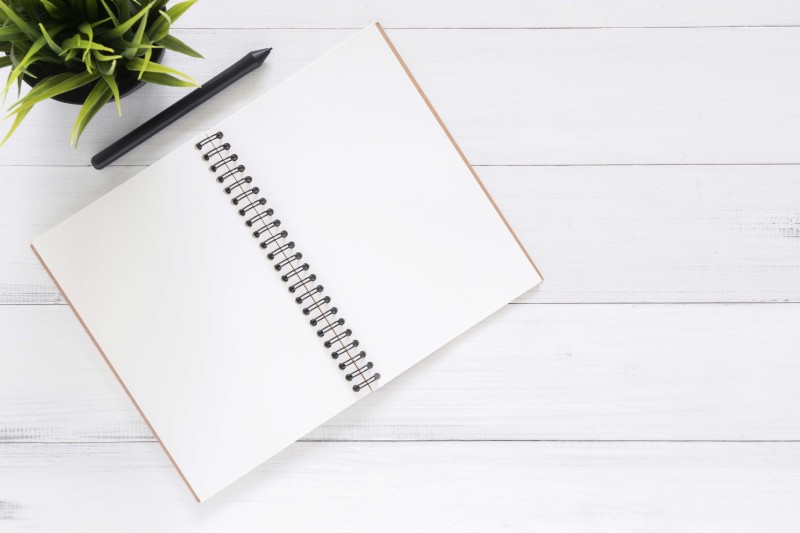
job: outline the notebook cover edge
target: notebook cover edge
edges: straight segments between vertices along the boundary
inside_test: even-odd
[[[499,208],[482,181],[468,161],[465,155],[446,126],[428,98],[384,30],[379,21],[375,25],[410,80],[459,155],[501,219],[541,280],[545,281],[543,276],[519,238]]]
[[[30,248],[76,317],[107,365],[142,418],[153,435],[154,436],[194,498],[198,502],[202,501],[191,485],[142,410],[125,384],[121,377],[117,372],[94,336],[45,262],[33,244],[30,244]]]

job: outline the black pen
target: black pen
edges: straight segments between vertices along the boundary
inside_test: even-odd
[[[271,51],[271,47],[250,52],[231,66],[207,82],[150,119],[95,155],[91,160],[92,166],[97,169],[102,169],[131,150],[232,84],[239,79],[262,65]]]

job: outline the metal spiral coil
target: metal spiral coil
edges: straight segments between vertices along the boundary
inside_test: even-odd
[[[356,381],[352,388],[357,393],[381,378],[380,374],[372,371],[374,364],[366,360],[366,351],[355,351],[359,346],[359,341],[353,338],[353,330],[344,328],[346,321],[339,314],[338,308],[331,305],[331,297],[323,294],[325,287],[317,282],[317,275],[310,272],[309,264],[301,261],[303,257],[302,253],[295,251],[296,243],[288,239],[289,233],[275,216],[274,209],[265,207],[267,200],[261,194],[261,189],[254,185],[252,176],[243,176],[245,165],[235,165],[239,158],[237,154],[231,152],[231,144],[217,142],[224,137],[223,132],[218,131],[197,142],[194,146],[202,152],[203,161],[211,162],[209,168],[219,183],[224,185],[223,192],[231,197],[231,204],[237,207],[236,212],[245,219],[245,225],[252,230],[253,237],[259,240],[260,248],[267,251],[266,258],[273,262],[274,269],[281,273],[280,279],[288,285],[288,291],[306,316],[314,316],[309,321],[326,348],[331,350],[332,359],[339,361],[338,368],[347,373],[343,375],[348,382]]]

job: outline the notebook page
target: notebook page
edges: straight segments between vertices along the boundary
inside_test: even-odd
[[[195,148],[192,140],[36,240],[33,245],[199,500],[205,499],[355,401],[359,396],[343,383],[340,370],[324,364],[330,359],[238,215]]]
[[[370,26],[210,131],[222,130],[264,194],[333,300],[335,304],[381,376],[379,387],[540,282],[539,275],[456,150],[376,26]]]

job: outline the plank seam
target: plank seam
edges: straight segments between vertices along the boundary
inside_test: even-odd
[[[700,444],[748,444],[779,443],[800,444],[800,439],[745,439],[741,440],[733,439],[346,439],[301,439],[295,443],[375,443],[379,444],[390,443],[485,443],[490,442],[505,443],[584,443],[588,444],[617,443],[643,443]],[[12,440],[0,441],[0,445],[88,445],[105,444],[112,445],[138,443],[146,443],[159,444],[156,439],[120,439],[118,440],[81,440],[65,441],[55,440],[51,441],[33,440]]]

